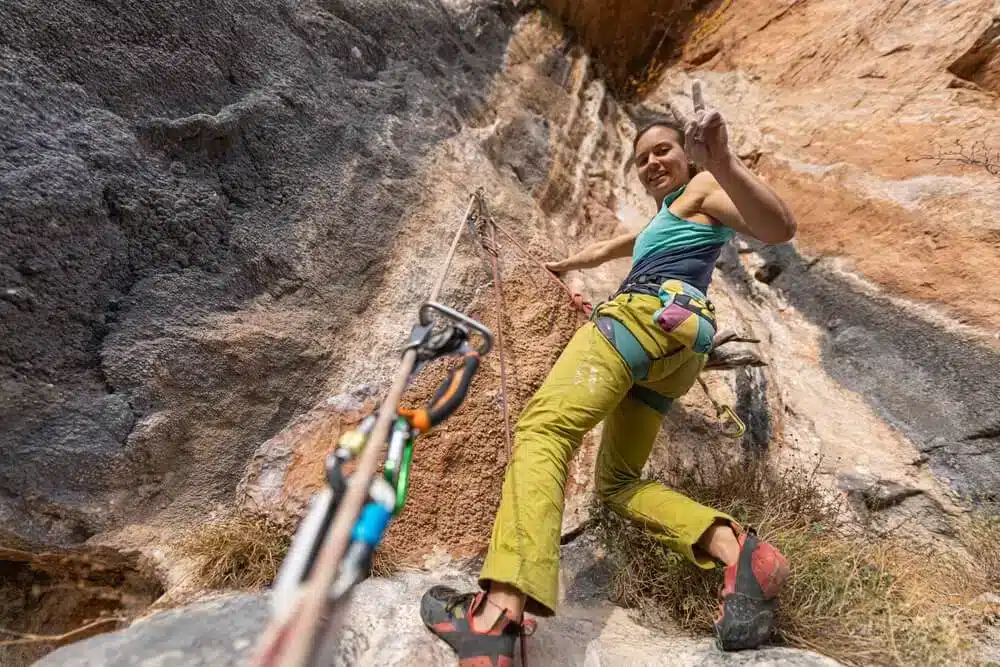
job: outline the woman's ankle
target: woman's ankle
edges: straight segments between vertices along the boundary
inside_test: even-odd
[[[698,541],[697,546],[714,558],[718,559],[727,565],[734,565],[739,558],[740,548],[736,530],[729,522],[719,520],[707,529]]]
[[[492,581],[483,602],[476,610],[472,619],[476,628],[480,631],[485,631],[493,627],[504,614],[519,622],[522,620],[526,601],[526,595],[513,586]]]

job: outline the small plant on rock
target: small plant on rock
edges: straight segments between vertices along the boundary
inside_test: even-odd
[[[291,539],[290,529],[266,517],[248,514],[235,514],[208,524],[195,531],[181,543],[181,549],[199,563],[197,574],[204,588],[221,589],[259,589],[272,583],[289,547]]]
[[[199,563],[196,574],[203,588],[254,590],[270,585],[274,580],[291,544],[293,527],[256,514],[238,513],[205,525],[181,543],[183,552]],[[371,569],[372,576],[390,576],[398,570],[398,556],[394,549],[382,545],[374,554]]]

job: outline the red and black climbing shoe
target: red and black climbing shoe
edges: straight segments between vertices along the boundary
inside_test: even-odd
[[[485,593],[460,593],[446,586],[434,586],[422,596],[420,614],[425,625],[454,649],[458,655],[459,667],[514,667],[514,644],[521,638],[522,666],[525,661],[523,637],[531,634],[535,624],[531,621],[520,623],[505,613],[492,627],[484,631],[472,627],[470,621],[476,611],[485,601]]]
[[[751,529],[738,537],[741,549],[738,562],[725,568],[720,613],[713,626],[717,644],[720,649],[729,651],[755,648],[768,641],[773,631],[777,602],[776,598],[787,578],[789,569],[787,559],[773,546],[758,539],[755,532]]]

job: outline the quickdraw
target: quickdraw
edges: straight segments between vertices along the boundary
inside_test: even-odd
[[[476,203],[475,195],[453,240],[445,265],[428,301],[421,306],[397,375],[383,402],[357,428],[342,435],[326,462],[326,486],[313,499],[293,538],[292,544],[272,588],[271,619],[252,662],[258,667],[303,667],[315,661],[329,606],[345,603],[356,584],[370,572],[372,557],[393,517],[405,507],[415,440],[450,416],[463,402],[482,359],[493,347],[493,333],[481,323],[436,301],[455,252],[462,230]],[[449,373],[426,406],[412,410],[400,408],[398,404],[403,391],[428,362],[448,356],[460,356],[463,364]],[[357,469],[348,477],[343,470],[346,462],[357,459]],[[384,453],[382,476],[375,476],[379,457]],[[474,332],[481,341],[475,348],[470,342]]]
[[[715,409],[717,417],[722,424],[721,431],[724,436],[734,439],[742,438],[745,434],[747,429],[746,425],[733,409],[732,407],[726,404],[722,404],[715,400],[703,379],[698,376],[698,382]]]
[[[330,593],[331,602],[338,600],[370,570],[372,558],[392,517],[397,516],[405,505],[409,484],[409,473],[416,436],[426,432],[443,421],[462,403],[479,365],[479,359],[492,348],[492,333],[482,325],[453,309],[429,301],[420,308],[420,324],[414,327],[407,348],[417,351],[417,362],[410,374],[411,381],[427,362],[450,355],[461,355],[463,366],[450,372],[427,406],[416,410],[397,409],[393,419],[382,476],[372,481],[369,497],[352,532],[352,541]],[[326,487],[313,501],[293,540],[292,545],[273,586],[272,609],[278,617],[286,614],[299,586],[308,579],[317,554],[349,481],[343,472],[344,464],[358,456],[368,445],[380,408],[365,418],[357,428],[342,435],[326,463]],[[443,330],[435,333],[429,311],[436,311],[451,321]],[[472,348],[469,343],[470,328],[482,337],[480,348]]]

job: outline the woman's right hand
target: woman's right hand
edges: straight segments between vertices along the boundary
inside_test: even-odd
[[[629,256],[632,252],[637,232],[630,232],[609,240],[594,243],[568,258],[558,261],[545,263],[545,267],[554,273],[559,273],[579,269],[593,268],[600,265],[609,260]]]

